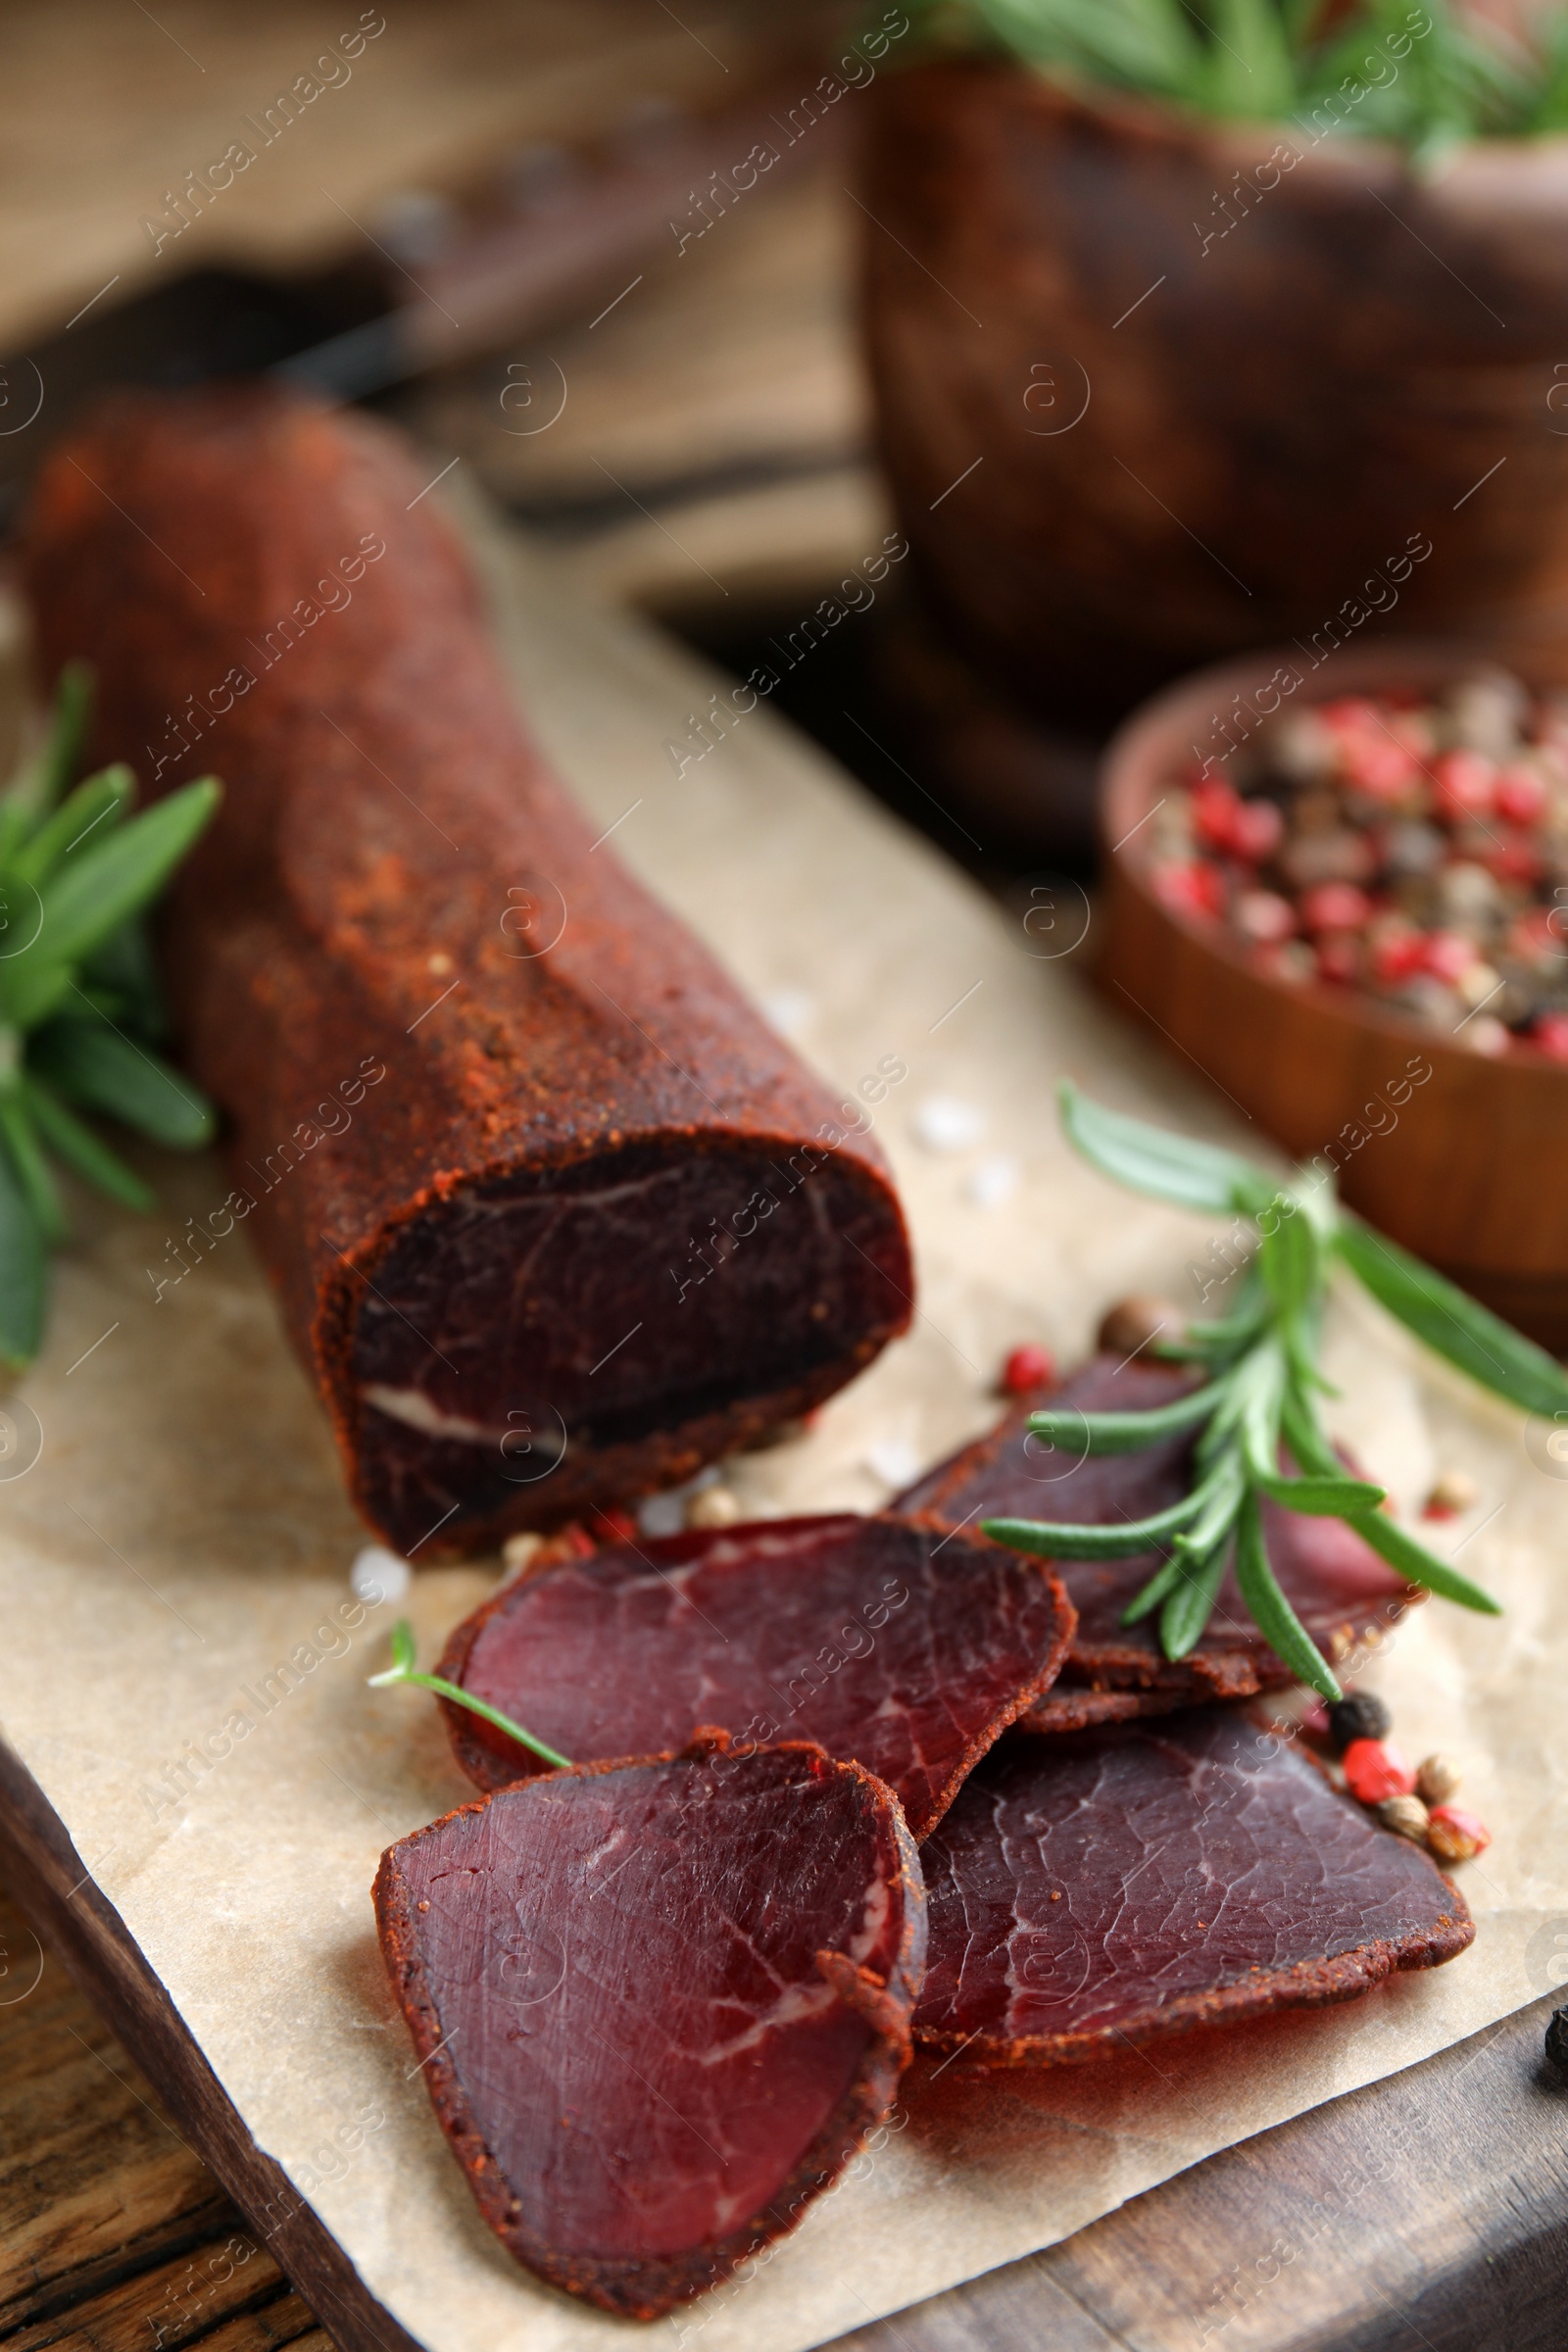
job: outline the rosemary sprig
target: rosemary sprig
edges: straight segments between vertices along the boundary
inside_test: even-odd
[[[1336,1202],[1330,1179],[1307,1167],[1283,1186],[1236,1154],[1162,1131],[1098,1105],[1064,1083],[1059,1095],[1065,1132],[1090,1164],[1128,1188],[1182,1207],[1250,1220],[1260,1237],[1235,1308],[1226,1318],[1193,1323],[1180,1341],[1156,1345],[1155,1353],[1203,1368],[1203,1384],[1173,1402],[1143,1412],[1042,1411],[1030,1416],[1030,1430],[1059,1445],[1117,1454],[1197,1429],[1193,1486],[1179,1501],[1143,1521],[1096,1525],[994,1519],[980,1523],[987,1536],[1045,1558],[1115,1558],[1164,1548],[1167,1558],[1123,1613],[1129,1624],[1158,1608],[1162,1648],[1172,1660],[1187,1654],[1202,1636],[1227,1564],[1233,1563],[1242,1597],[1274,1650],[1296,1674],[1331,1700],[1342,1695],[1336,1678],[1287,1601],[1268,1560],[1259,1505],[1264,1496],[1299,1513],[1340,1517],[1407,1581],[1475,1610],[1497,1615],[1497,1602],[1384,1514],[1384,1490],[1348,1474],[1321,1426],[1316,1398],[1329,1387],[1318,1368],[1319,1327],[1328,1275],[1338,1261],[1426,1345],[1481,1384],[1532,1414],[1568,1414],[1568,1376],[1548,1354]]]
[[[1544,11],[1528,43],[1469,15],[1453,0],[1356,0],[1346,10],[1320,0],[906,0],[920,47],[1000,49],[1048,74],[1094,85],[1129,89],[1212,116],[1298,122],[1312,135],[1321,124],[1340,132],[1398,139],[1428,164],[1466,137],[1544,134],[1568,122],[1568,28],[1560,7]]]
[[[569,1767],[571,1759],[555,1750],[490,1704],[441,1677],[416,1670],[416,1643],[409,1621],[400,1619],[393,1627],[391,1637],[393,1666],[367,1679],[371,1689],[407,1685],[427,1690],[475,1713],[553,1767]]]
[[[76,1113],[103,1111],[168,1147],[190,1150],[211,1141],[217,1117],[202,1092],[164,1061],[154,1047],[166,1028],[140,917],[207,823],[220,796],[216,779],[203,778],[130,818],[135,784],[128,768],[113,765],[72,788],[90,706],[89,672],[76,662],[66,666],[44,740],[0,795],[0,1365],[19,1370],[36,1354],[46,1306],[48,1248],[65,1236],[66,1220],[51,1163],[57,1161],[129,1207],[151,1206],[150,1190]]]

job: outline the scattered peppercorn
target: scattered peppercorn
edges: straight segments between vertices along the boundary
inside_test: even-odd
[[[1568,2007],[1562,2007],[1553,2012],[1547,2024],[1544,2038],[1544,2053],[1547,2061],[1564,2074],[1568,2074]]]
[[[690,1499],[686,1508],[686,1523],[691,1528],[719,1528],[735,1524],[742,1517],[739,1502],[730,1489],[715,1483],[700,1490]]]
[[[1376,1807],[1378,1818],[1386,1828],[1418,1843],[1425,1843],[1429,1818],[1427,1807],[1417,1795],[1403,1794],[1387,1798]]]
[[[593,1531],[600,1544],[634,1541],[638,1533],[636,1521],[629,1512],[619,1508],[598,1508],[594,1512]]]
[[[1568,929],[1560,911],[1568,871],[1568,699],[1531,696],[1504,672],[1461,676],[1433,701],[1406,694],[1346,698],[1283,714],[1226,758],[1226,774],[1191,768],[1166,793],[1148,828],[1152,884],[1161,902],[1180,917],[1228,926],[1259,968],[1283,979],[1356,988],[1485,1055],[1526,1049],[1568,1062]]]
[[[1451,1861],[1467,1860],[1485,1850],[1492,1842],[1490,1833],[1478,1817],[1456,1806],[1441,1805],[1431,1811],[1428,1829],[1429,1848],[1442,1859]]]
[[[1177,1337],[1185,1326],[1186,1317],[1172,1301],[1155,1296],[1134,1295],[1119,1300],[1109,1308],[1100,1324],[1097,1344],[1101,1349],[1126,1359],[1146,1352],[1162,1332]]]
[[[1051,1352],[1039,1345],[1025,1344],[1014,1348],[1005,1358],[1000,1385],[1004,1394],[1021,1396],[1039,1388],[1053,1386],[1056,1378],[1055,1362]]]
[[[1447,1471],[1439,1479],[1431,1490],[1423,1506],[1423,1516],[1430,1520],[1443,1520],[1456,1516],[1471,1508],[1478,1498],[1479,1490],[1474,1480],[1461,1471]]]
[[[1459,1766],[1452,1758],[1441,1753],[1435,1753],[1422,1760],[1417,1769],[1416,1784],[1417,1793],[1430,1805],[1441,1805],[1457,1790],[1462,1777]]]
[[[1410,1795],[1415,1788],[1415,1775],[1396,1746],[1388,1740],[1364,1738],[1351,1740],[1342,1758],[1348,1789],[1364,1805],[1375,1806],[1392,1797]]]
[[[1328,1715],[1331,1738],[1337,1748],[1343,1752],[1354,1741],[1382,1740],[1392,1730],[1392,1716],[1384,1701],[1371,1692],[1352,1692],[1329,1707]]]

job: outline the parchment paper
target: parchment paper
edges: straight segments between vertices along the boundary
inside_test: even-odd
[[[439,2132],[383,1981],[368,1892],[383,1845],[472,1793],[451,1764],[432,1701],[364,1688],[384,1657],[389,1605],[355,1619],[347,1572],[360,1542],[316,1402],[281,1341],[267,1287],[237,1231],[154,1300],[174,1241],[227,1194],[217,1163],[157,1162],[163,1208],[141,1220],[83,1201],[59,1279],[47,1352],[8,1410],[17,1432],[3,1481],[4,1730],[159,1975],[259,2144],[281,2163],[397,2320],[434,2352],[549,2352],[651,2335],[724,2352],[794,2352],[1061,2236],[1213,2150],[1428,2055],[1548,1989],[1568,1954],[1561,1689],[1568,1495],[1536,1430],[1429,1363],[1366,1302],[1343,1301],[1331,1332],[1339,1425],[1409,1512],[1441,1466],[1473,1473],[1482,1500],[1436,1537],[1507,1602],[1499,1622],[1433,1602],[1413,1614],[1376,1670],[1412,1755],[1442,1744],[1465,1761],[1464,1796],[1496,1832],[1491,1851],[1461,1875],[1480,1926],[1474,1951],[1438,1973],[1397,1980],[1359,2002],[1030,2079],[915,2071],[892,2132],[763,2267],[650,2331],[592,2313],[538,2286],[483,2229]],[[848,1089],[891,1054],[908,1066],[875,1110],[916,1236],[922,1292],[915,1330],[825,1412],[814,1434],[739,1464],[734,1484],[758,1510],[875,1505],[916,1465],[989,1422],[1000,1356],[1022,1339],[1080,1354],[1106,1300],[1136,1288],[1188,1296],[1213,1228],[1117,1194],[1067,1154],[1052,1112],[1052,1082],[1071,1070],[1110,1102],[1265,1150],[1199,1072],[1162,1060],[1088,993],[1080,972],[1085,907],[1069,887],[1014,922],[760,709],[679,776],[667,752],[719,682],[630,620],[587,609],[542,557],[487,534],[515,679],[538,733],[619,854],[701,932],[830,1077]],[[421,1574],[411,1604],[424,1658],[500,1573],[495,1562]],[[938,1153],[917,1139],[945,1096],[986,1123],[966,1148]]]

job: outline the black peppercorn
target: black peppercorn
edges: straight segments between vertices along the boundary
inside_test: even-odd
[[[1353,1740],[1366,1739],[1379,1740],[1386,1738],[1392,1727],[1392,1718],[1389,1708],[1381,1699],[1370,1693],[1353,1693],[1330,1706],[1329,1717],[1332,1740],[1337,1751],[1342,1752]]]
[[[1553,2011],[1546,2028],[1544,2038],[1545,2055],[1549,2063],[1568,2076],[1568,2006]]]

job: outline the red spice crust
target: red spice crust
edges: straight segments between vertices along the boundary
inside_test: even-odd
[[[1161,1715],[1178,1709],[1188,1702],[1188,1694],[1178,1690],[1147,1691],[1131,1690],[1099,1690],[1080,1684],[1066,1685],[1059,1682],[1018,1718],[1018,1730],[1038,1735],[1074,1732],[1098,1725]]]
[[[1076,1615],[1059,1578],[1043,1562],[1033,1563],[1046,1575],[1059,1613],[1059,1629],[1041,1660],[1037,1673],[964,1748],[917,1834],[921,1843],[938,1825],[971,1772],[1002,1735],[1015,1724],[1025,1730],[1080,1728],[1085,1723],[1118,1719],[1121,1712],[1074,1714],[1071,1721],[1042,1726],[1035,1718],[1050,1699],[1076,1624]],[[477,1787],[490,1792],[520,1778],[536,1777],[549,1768],[514,1742],[499,1743],[503,1739],[466,1707],[437,1694],[458,1767]],[[557,1560],[536,1560],[504,1584],[451,1632],[434,1673],[463,1688],[467,1659],[486,1623],[504,1611],[519,1587],[566,1564]],[[744,1524],[713,1531],[713,1541],[733,1544],[748,1532]],[[783,1522],[758,1522],[759,1530],[776,1537]],[[707,1727],[716,1737],[731,1738],[736,1727]],[[1125,1712],[1144,1712],[1136,1702]],[[1163,1699],[1149,1711],[1163,1711]],[[957,1538],[960,1549],[969,1539]]]
[[[272,1276],[291,1340],[321,1387],[355,1501],[373,1527],[423,1561],[669,1484],[809,1409],[855,1375],[908,1319],[913,1281],[902,1216],[880,1152],[747,1004],[714,959],[617,865],[522,732],[465,547],[425,488],[430,467],[382,423],[259,387],[230,386],[177,397],[119,396],[50,457],[28,526],[27,565],[45,669],[84,653],[99,672],[95,753],[129,759],[151,798],[211,767],[226,784],[220,814],[174,882],[164,927],[164,961],[185,1059],[230,1116],[233,1194],[224,1232],[243,1218]],[[356,1317],[399,1235],[435,1203],[459,1203],[489,1178],[641,1165],[637,1152],[709,1163],[724,1208],[740,1168],[809,1149],[859,1245],[836,1247],[875,1304],[847,1304],[828,1344],[784,1363],[758,1332],[759,1394],[692,1396],[690,1409],[583,1441],[548,1478],[486,1494],[438,1530],[449,1493],[388,1504],[387,1433],[360,1396],[351,1361]],[[570,917],[554,950],[521,957],[504,925],[513,884],[559,895]],[[364,1105],[318,1149],[297,1143],[339,1090]],[[416,1433],[394,1427],[402,1460],[419,1460]],[[197,740],[180,752],[172,713]]]
[[[1127,2022],[1075,2034],[1021,2037],[1004,2041],[988,2036],[920,2031],[915,2037],[922,2050],[967,2050],[973,2071],[1077,2064],[1112,2055],[1128,2044],[1135,2046],[1201,2027],[1220,2026],[1284,2009],[1325,2006],[1354,1999],[1392,1974],[1441,1965],[1466,1949],[1474,1941],[1475,1926],[1464,1897],[1450,1880],[1441,1874],[1453,1902],[1453,1914],[1439,1917],[1431,1934],[1416,1935],[1396,1943],[1380,1939],[1330,1959],[1299,1962],[1285,1971],[1256,1970],[1250,1979],[1213,1991],[1180,1996],[1130,2016]],[[972,2071],[958,2062],[956,2072]]]
[[[875,2034],[843,2101],[766,2208],[707,2250],[664,2260],[607,2261],[588,2256],[562,2257],[514,2217],[509,2188],[472,2118],[414,1945],[413,1922],[396,1860],[399,1850],[434,1833],[457,1816],[484,1811],[494,1792],[453,1810],[383,1851],[372,1891],[383,1959],[408,2024],[433,2106],[485,2221],[518,2261],[564,2292],[623,2317],[650,2322],[719,2283],[743,2262],[795,2228],[808,2206],[838,2177],[887,2113],[913,2051],[909,2024],[923,1963],[923,1881],[916,1849],[893,1792],[858,1766],[828,1758],[813,1741],[786,1741],[776,1746],[811,1754],[863,1783],[883,1803],[901,1856],[898,1876],[906,1914],[900,1958],[885,1986],[840,1954],[824,1954],[835,1992],[863,2016]],[[543,1777],[585,1778],[726,1750],[726,1737],[698,1739],[676,1754],[596,1761]]]

